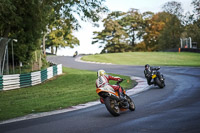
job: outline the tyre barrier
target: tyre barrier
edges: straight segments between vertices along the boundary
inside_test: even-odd
[[[24,87],[33,86],[41,83],[48,79],[49,79],[57,75],[63,74],[62,73],[62,64],[57,64],[59,65],[55,65],[43,70],[29,73],[27,74],[22,74],[4,75],[0,75],[0,91],[5,90],[10,90]]]

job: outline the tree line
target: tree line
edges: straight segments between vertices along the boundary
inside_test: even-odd
[[[73,32],[78,30],[80,26],[78,19],[79,18],[84,21],[88,21],[93,22],[94,26],[101,19],[100,14],[108,11],[108,8],[104,4],[105,0],[23,0],[0,0],[0,37],[15,39],[18,41],[13,43],[15,62],[29,63],[34,57],[36,51],[43,49],[44,57],[45,55],[45,49],[49,47],[55,47],[56,49],[60,47],[74,47],[75,45],[79,45],[79,40],[73,34]],[[174,1],[166,3],[163,7],[163,12],[155,13],[150,12],[140,13],[140,11],[135,9],[131,9],[127,12],[116,11],[111,13],[103,20],[104,28],[101,32],[94,32],[95,36],[92,44],[99,42],[103,45],[99,46],[104,48],[101,52],[113,52],[136,51],[149,51],[164,50],[170,48],[178,47],[180,41],[180,37],[192,37],[193,41],[197,42],[200,48],[200,32],[199,7],[200,0],[193,0],[192,4],[194,8],[193,13],[189,13],[182,15],[183,11],[180,3]],[[5,50],[6,40],[0,42],[0,66],[2,61],[4,50]],[[54,54],[56,51],[52,51]]]
[[[95,37],[93,39],[93,44],[97,43],[101,45],[98,47],[103,47],[102,53],[108,52],[109,53],[119,52],[140,51],[161,51],[180,47],[180,38],[186,38],[191,37],[194,42],[197,42],[198,48],[200,48],[200,0],[193,0],[191,4],[193,7],[193,13],[188,12],[185,14],[183,14],[183,9],[181,3],[174,1],[168,2],[163,5],[161,12],[155,13],[149,11],[142,13],[137,9],[131,9],[127,12],[116,11],[112,12],[103,20],[103,24],[104,28],[101,32],[94,32]]]
[[[39,50],[43,47],[44,55],[45,53],[45,49],[49,47],[74,47],[75,45],[79,45],[79,41],[72,33],[80,28],[80,25],[77,18],[79,18],[84,21],[88,21],[95,22],[99,21],[100,17],[99,13],[106,12],[108,9],[104,5],[105,0],[0,0],[0,37],[7,38],[16,39],[17,41],[14,45],[14,50],[15,62],[20,61],[24,63],[28,63],[34,56],[34,51]],[[0,41],[0,62],[1,64],[6,42],[6,38],[5,41]]]

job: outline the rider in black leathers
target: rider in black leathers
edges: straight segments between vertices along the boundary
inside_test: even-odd
[[[151,67],[148,63],[147,65],[146,63],[144,73],[145,77],[147,80],[148,85],[154,84],[154,82],[151,82],[152,78],[151,76],[153,68],[154,69],[158,69],[156,68]],[[159,71],[157,71],[157,73],[160,80],[161,78],[161,76]]]

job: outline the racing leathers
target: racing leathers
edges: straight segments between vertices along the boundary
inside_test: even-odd
[[[100,88],[103,87],[109,89],[107,90],[111,90],[118,91],[120,98],[123,99],[123,89],[119,86],[115,85],[111,85],[109,84],[109,80],[113,80],[118,81],[122,80],[122,79],[118,77],[114,77],[109,75],[102,75],[104,76],[99,76],[97,80],[96,81],[96,88]],[[101,103],[103,103],[103,99],[102,98],[100,99]]]
[[[151,75],[152,67],[147,67],[149,68],[145,68],[144,73],[145,77],[147,80],[148,85],[150,85],[154,83],[150,81],[153,79],[152,78]]]

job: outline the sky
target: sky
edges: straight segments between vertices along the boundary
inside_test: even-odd
[[[80,46],[76,46],[72,49],[73,48],[64,48],[58,49],[57,55],[64,56],[72,56],[76,50],[77,52],[78,50],[78,54],[93,54],[100,53],[102,49],[99,48],[99,44],[96,44],[98,43],[92,45],[93,31],[101,31],[103,28],[103,23],[99,21],[100,27],[93,27],[91,23],[89,22],[80,22],[81,28],[73,34],[79,39],[80,43]],[[126,12],[131,8],[140,9],[138,10],[142,13],[146,11],[151,11],[155,13],[162,11],[162,7],[166,2],[173,1],[171,0],[106,0],[105,4],[111,12],[112,11],[122,11]],[[192,0],[174,0],[182,3],[182,8],[184,9],[184,13],[185,12],[189,11],[192,12],[192,8],[191,4]]]

